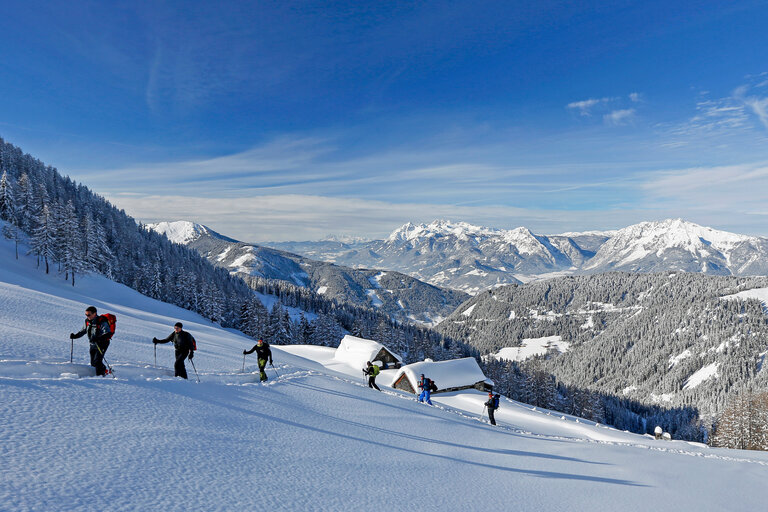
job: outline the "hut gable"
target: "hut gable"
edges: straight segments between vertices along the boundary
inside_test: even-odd
[[[398,355],[393,353],[386,347],[378,342],[356,337],[347,334],[341,341],[334,355],[334,359],[339,362],[355,367],[363,368],[367,361],[379,361],[383,366],[383,368],[399,368],[402,363],[402,359]]]
[[[433,380],[439,389],[436,393],[462,390],[474,388],[483,391],[490,391],[493,387],[493,381],[487,379],[474,358],[469,357],[460,359],[436,362],[428,360],[407,365],[402,368],[393,381],[393,387],[412,393],[416,393],[418,389],[418,383],[421,373]]]

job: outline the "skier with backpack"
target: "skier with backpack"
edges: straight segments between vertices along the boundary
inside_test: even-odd
[[[184,362],[186,358],[192,361],[196,347],[196,342],[193,336],[188,332],[183,330],[183,323],[177,322],[174,326],[174,331],[166,338],[161,340],[156,338],[152,340],[154,344],[165,343],[173,341],[175,351],[174,376],[186,379],[188,378]]]
[[[424,374],[420,374],[420,379],[418,383],[418,387],[422,390],[419,396],[419,402],[423,402],[426,401],[429,405],[433,405],[430,398],[431,392],[437,390],[437,387],[431,379],[426,378]]]
[[[489,398],[485,405],[488,410],[488,414],[491,425],[496,425],[494,414],[495,410],[499,408],[500,402],[500,395],[498,394],[495,395],[491,392],[488,393]]]
[[[259,339],[252,349],[248,351],[244,350],[243,353],[245,355],[253,353],[255,351],[257,355],[257,358],[260,375],[260,381],[263,382],[267,381],[268,379],[265,369],[267,362],[273,366],[272,355],[271,350],[268,343],[263,341],[262,339]]]
[[[87,334],[90,344],[90,356],[91,364],[95,369],[97,376],[103,376],[110,373],[104,363],[104,356],[115,330],[116,321],[116,317],[110,314],[98,315],[97,308],[93,306],[89,306],[85,311],[86,318],[84,328],[80,331],[76,333],[70,333],[70,340],[77,339]]]
[[[370,361],[367,362],[367,368],[363,369],[363,373],[368,376],[368,384],[370,388],[374,388],[377,390],[381,391],[379,387],[375,383],[376,376],[380,373],[380,369],[378,365],[375,365]]]

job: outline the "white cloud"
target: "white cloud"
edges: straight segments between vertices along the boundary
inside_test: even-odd
[[[580,115],[585,116],[591,116],[593,108],[599,105],[606,104],[615,100],[617,98],[605,97],[603,98],[592,98],[585,100],[573,102],[569,103],[566,108],[579,111]]]
[[[631,92],[625,97],[614,97],[592,98],[585,100],[573,102],[566,105],[567,109],[578,111],[581,116],[590,117],[596,113],[603,113],[603,119],[606,123],[613,124],[624,124],[635,115],[635,108],[616,108],[628,103],[639,103],[642,99],[642,95],[637,92]]]
[[[603,116],[604,122],[611,125],[622,125],[630,123],[634,119],[636,112],[634,108],[630,109],[625,109],[615,110]]]
[[[590,116],[590,109],[601,102],[601,100],[595,99],[589,99],[585,100],[569,103],[566,108],[573,109],[578,109],[582,116]]]
[[[765,209],[765,192],[768,188],[768,163],[763,163],[710,167],[702,167],[654,173],[642,187],[650,200],[655,206],[673,204],[683,209],[692,209],[709,210],[713,212],[721,212],[730,219],[744,215],[759,212]]]
[[[749,97],[744,99],[745,105],[749,107],[758,118],[763,125],[768,129],[768,97],[764,98],[753,97]]]
[[[755,132],[755,120],[768,130],[768,97],[749,93],[763,84],[759,83],[755,85],[747,84],[735,88],[731,95],[720,98],[711,99],[706,92],[699,93],[702,98],[696,105],[696,115],[678,126],[670,132],[674,135],[681,135],[693,138],[701,138],[718,137],[722,144],[724,136],[738,134],[744,135]]]
[[[765,192],[768,188],[768,162],[759,163],[711,167],[701,167],[658,172],[647,175],[645,183],[640,187],[643,194],[642,204],[650,211],[654,210],[672,212],[671,217],[680,217],[705,225],[734,232],[768,237],[768,211],[765,206]]]

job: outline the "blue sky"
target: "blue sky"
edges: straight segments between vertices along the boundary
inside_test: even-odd
[[[0,136],[94,189],[142,221],[189,219],[204,223],[225,234],[249,241],[317,239],[329,234],[381,237],[402,224],[444,218],[502,228],[525,226],[542,233],[623,227],[639,221],[678,217],[729,231],[768,236],[768,58],[768,6],[763,2],[520,2],[288,2],[73,2],[4,2],[0,26]]]

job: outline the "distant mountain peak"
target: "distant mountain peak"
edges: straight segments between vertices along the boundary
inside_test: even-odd
[[[439,219],[427,224],[422,223],[417,225],[409,222],[392,232],[387,239],[388,242],[405,241],[409,241],[419,239],[425,239],[443,236],[453,236],[461,239],[465,239],[470,237],[501,236],[506,232],[504,230],[474,225],[466,222],[454,222],[450,220]]]
[[[687,221],[680,218],[657,221],[642,222],[617,231],[612,240],[631,238],[636,239],[642,243],[653,242],[669,246],[696,245],[702,244],[718,246],[727,246],[756,239],[753,237],[717,230]]]
[[[187,245],[199,239],[204,236],[221,239],[230,242],[237,242],[237,241],[224,236],[203,225],[194,222],[181,220],[182,221],[162,222],[151,224],[146,224],[147,228],[165,236],[171,241],[183,245]]]

